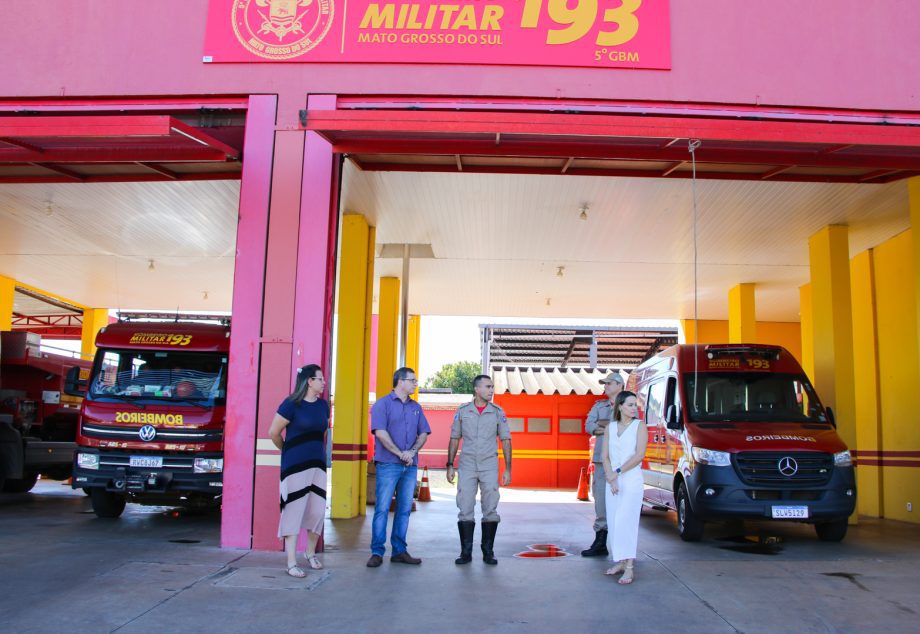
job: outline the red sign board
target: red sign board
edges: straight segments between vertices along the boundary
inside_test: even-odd
[[[210,0],[203,61],[208,62],[311,62],[472,64],[670,69],[669,0],[452,0],[452,4],[442,4],[437,0],[397,2],[362,0]]]

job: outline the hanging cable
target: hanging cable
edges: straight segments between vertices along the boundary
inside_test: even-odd
[[[694,381],[693,408],[694,414],[698,413],[698,390],[699,386],[698,375],[698,331],[699,327],[698,310],[698,216],[696,163],[695,152],[701,145],[701,141],[697,139],[688,139],[688,150],[691,156],[692,172],[692,193],[693,215],[692,229],[693,233],[693,287],[694,309],[694,336],[693,340],[694,368]]]

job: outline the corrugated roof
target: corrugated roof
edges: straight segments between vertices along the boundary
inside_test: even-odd
[[[523,394],[534,395],[538,394],[549,395],[553,394],[568,395],[574,393],[580,395],[590,394],[600,396],[604,393],[603,386],[598,382],[610,372],[619,372],[625,381],[627,375],[625,371],[614,368],[569,368],[517,366],[491,366],[491,374],[495,388],[495,394]]]

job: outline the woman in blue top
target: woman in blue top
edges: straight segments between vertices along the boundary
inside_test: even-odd
[[[301,578],[306,574],[297,564],[296,544],[301,528],[307,531],[308,545],[305,555],[307,563],[313,570],[324,567],[314,553],[324,523],[326,490],[326,438],[330,417],[329,403],[319,397],[324,389],[324,377],[319,365],[311,364],[299,368],[295,391],[281,403],[268,431],[272,441],[281,451],[280,495],[281,515],[278,534],[284,541],[287,558],[287,571],[290,576]]]

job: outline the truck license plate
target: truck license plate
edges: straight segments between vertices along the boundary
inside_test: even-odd
[[[131,456],[129,460],[129,467],[152,468],[162,468],[163,464],[163,458],[160,456],[153,457],[145,456]]]
[[[809,517],[807,506],[772,506],[772,517],[775,519],[805,519]]]

